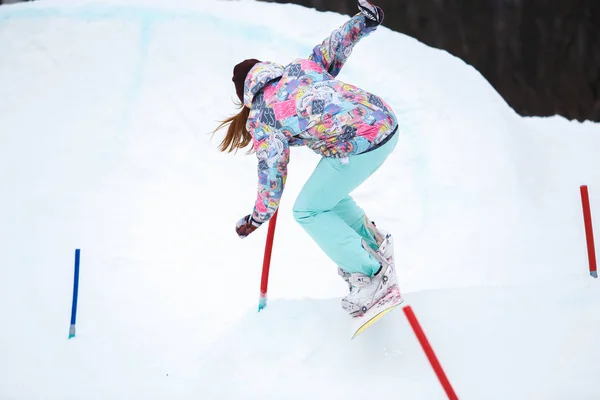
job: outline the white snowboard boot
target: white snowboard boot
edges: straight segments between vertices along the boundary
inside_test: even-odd
[[[351,274],[343,270],[342,268],[338,267],[338,273],[344,280],[348,285],[349,290],[351,290],[351,287],[352,285],[349,280]]]
[[[365,216],[365,225],[373,234],[378,245],[378,249],[374,250],[363,240],[362,244],[365,249],[378,260],[381,266],[379,271],[372,277],[359,273],[348,273],[338,267],[338,272],[348,284],[350,293],[342,299],[342,308],[352,315],[359,315],[367,311],[380,300],[387,295],[392,287],[397,284],[394,261],[392,236],[386,232],[378,229],[373,222]]]

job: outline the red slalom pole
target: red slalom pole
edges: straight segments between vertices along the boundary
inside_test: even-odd
[[[440,382],[450,400],[458,400],[458,398],[452,387],[441,366],[428,340],[415,315],[411,307],[406,305],[403,310],[422,347]]]
[[[582,185],[580,188],[582,203],[585,230],[586,234],[587,248],[588,253],[589,267],[590,275],[595,278],[598,278],[597,270],[595,250],[593,234],[591,211],[589,198],[588,189],[586,185]]]
[[[269,221],[269,225],[268,230],[264,256],[262,273],[260,289],[260,294],[258,310],[259,312],[266,307],[267,303],[267,293],[269,273],[272,250],[275,229],[278,212],[278,209],[273,216]]]

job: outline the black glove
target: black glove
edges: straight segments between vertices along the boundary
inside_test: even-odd
[[[357,3],[359,9],[361,13],[365,16],[366,20],[366,26],[371,27],[379,25],[383,22],[384,16],[383,10],[379,7],[372,4],[366,0],[358,0]]]
[[[240,238],[244,238],[254,231],[263,224],[259,222],[252,219],[251,215],[247,215],[238,221],[236,225],[236,232]]]

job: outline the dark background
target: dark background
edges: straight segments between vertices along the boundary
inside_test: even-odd
[[[16,3],[30,1],[34,1],[32,0],[0,0],[0,5],[5,4],[12,4]]]
[[[516,112],[524,116],[549,116],[557,114],[570,119],[600,121],[600,0],[377,0],[372,2],[383,8],[385,13],[384,26],[412,37],[430,46],[445,50],[470,64],[482,74]],[[262,0],[279,3],[293,3],[320,10],[353,15],[357,12],[356,0]]]

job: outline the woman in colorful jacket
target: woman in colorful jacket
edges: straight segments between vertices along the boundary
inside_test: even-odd
[[[293,209],[295,219],[321,248],[338,266],[338,273],[348,282],[349,294],[342,299],[342,307],[353,316],[361,315],[390,292],[397,285],[393,257],[393,245],[391,235],[375,227],[349,194],[377,170],[393,150],[398,140],[396,117],[388,104],[378,96],[336,79],[356,43],[375,30],[381,24],[384,15],[382,9],[364,0],[358,0],[360,12],[336,30],[319,45],[314,48],[308,59],[296,59],[286,66],[252,59],[243,61],[234,67],[233,80],[242,109],[239,114],[224,121],[216,130],[229,125],[227,134],[220,145],[220,150],[229,152],[252,145],[258,159],[258,193],[253,212],[237,222],[236,231],[240,237],[244,238],[270,219],[277,210],[285,185],[291,146],[307,146],[323,157],[296,199]]]

